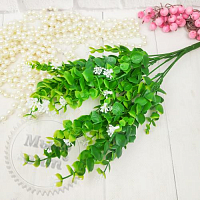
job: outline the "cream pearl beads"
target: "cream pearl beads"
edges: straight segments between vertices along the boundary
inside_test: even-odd
[[[93,46],[97,48],[103,44],[114,45],[125,45],[131,47],[141,47],[146,45],[146,37],[140,34],[140,28],[138,22],[134,19],[110,19],[99,21],[93,17],[89,16],[83,16],[78,13],[73,12],[59,11],[53,8],[49,8],[38,12],[34,11],[28,11],[21,20],[8,23],[0,29],[0,96],[7,98],[12,98],[15,102],[9,110],[4,115],[0,116],[0,122],[5,120],[18,109],[20,112],[19,116],[23,116],[27,112],[26,103],[31,94],[35,90],[37,82],[38,82],[45,78],[51,78],[51,76],[44,71],[31,70],[27,63],[29,61],[35,60],[46,63],[50,61],[54,63],[61,63],[61,61],[67,62],[67,60],[77,59],[75,51],[81,45],[85,45],[86,47]],[[131,43],[127,40],[136,38],[140,38],[140,43],[137,44]],[[70,46],[70,50],[65,49]],[[89,43],[93,41],[94,45]]]

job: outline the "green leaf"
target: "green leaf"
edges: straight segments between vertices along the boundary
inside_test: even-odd
[[[58,182],[56,182],[56,186],[59,187],[63,186],[62,185],[62,181]]]
[[[86,160],[88,158],[92,157],[91,152],[88,150],[83,150],[80,154],[79,156],[80,160]]]
[[[97,171],[98,173],[103,175],[104,177],[105,179],[106,177],[105,172],[103,171],[99,168],[97,168]]]
[[[72,125],[72,121],[70,120],[64,120],[63,123],[63,127],[66,129],[70,129]]]
[[[69,137],[69,141],[72,142],[76,141],[76,137],[72,134],[70,134]]]
[[[40,164],[40,159],[36,159],[33,165],[36,167],[38,167]],[[35,157],[35,156],[34,155],[34,157]]]
[[[72,165],[74,168],[76,173],[80,176],[84,175],[85,173],[85,168],[84,164],[80,161],[75,161]]]
[[[51,157],[47,158],[45,165],[46,165],[46,168],[48,168],[51,162]]]
[[[99,115],[96,111],[92,111],[91,115],[91,119],[94,123],[98,123],[102,121],[101,115]]]
[[[151,101],[153,101],[155,98],[154,93],[152,92],[148,93],[145,95],[145,98]]]
[[[131,59],[132,63],[137,64],[141,63],[142,59],[143,61],[143,56],[140,52],[134,51],[132,51],[131,55]]]
[[[148,68],[149,62],[149,57],[146,53],[143,57],[143,64],[145,68]]]
[[[151,114],[151,118],[154,119],[159,119],[160,115],[158,113],[154,112]]]
[[[144,106],[148,101],[143,97],[139,97],[135,99],[134,103],[141,104],[139,105]]]
[[[144,83],[142,82],[140,82],[138,88],[138,93],[142,93],[141,92],[143,88]]]
[[[161,104],[159,104],[155,106],[156,111],[157,111],[161,114],[165,113],[164,112],[163,107]]]
[[[104,154],[106,154],[109,149],[109,141],[106,141],[104,145]]]
[[[117,158],[121,157],[122,153],[122,149],[119,145],[116,150],[116,154]]]
[[[124,121],[123,119],[119,121],[119,123],[121,126],[125,126],[126,124],[125,119]]]
[[[65,71],[64,74],[64,76],[67,81],[70,85],[73,85],[74,83],[74,79],[71,74],[67,71]]]
[[[92,155],[98,160],[102,160],[102,156],[101,152],[98,148],[93,145],[91,147],[90,145]]]
[[[128,70],[129,68],[129,63],[121,63],[120,65],[120,69],[124,71]]]
[[[117,102],[115,102],[112,108],[112,113],[115,115],[121,115],[124,111],[124,107],[121,103]]]
[[[92,99],[93,98],[94,99],[98,97],[98,93],[99,94],[97,89],[94,88],[90,88],[89,93]]]
[[[94,168],[94,162],[93,158],[88,158],[86,161],[86,165],[89,172],[93,170]]]
[[[98,66],[103,67],[104,67],[105,64],[105,60],[101,58],[95,58],[94,61]]]
[[[161,93],[166,94],[166,92],[160,88],[157,90],[157,91]]]
[[[90,61],[87,61],[85,66],[87,70],[88,69],[93,70],[95,66],[94,62]]]
[[[125,135],[121,134],[116,134],[115,141],[116,139],[116,144],[121,147],[124,147],[126,144],[126,139]]]
[[[129,142],[134,142],[136,138],[135,134],[134,136],[130,136],[129,138]]]
[[[143,78],[147,85],[149,85],[153,82],[152,81],[148,76],[144,76]]]
[[[66,165],[67,168],[71,176],[74,172],[73,169],[68,165]]]
[[[130,91],[132,89],[133,85],[130,83],[126,83],[124,86],[124,90],[126,91]]]
[[[61,181],[63,181],[63,180],[62,176],[58,173],[56,174],[55,174],[57,178]]]
[[[106,58],[106,63],[107,63],[113,66],[116,64],[116,59],[114,57],[110,56],[109,56],[107,57]]]
[[[89,82],[93,81],[94,75],[93,74],[93,70],[89,69],[85,69],[83,72],[83,75],[86,81]]]
[[[136,104],[136,114],[139,114],[142,110],[142,106],[140,104]]]
[[[138,122],[141,124],[143,124],[145,121],[145,116],[144,115],[140,113],[139,115],[138,113],[138,117],[136,118],[138,118]]]
[[[142,112],[144,113],[147,112],[151,107],[152,105],[149,101],[143,108]]]
[[[54,142],[55,146],[60,147],[61,147],[61,142],[55,139],[54,138]]]
[[[29,161],[29,155],[28,155],[24,153],[24,159],[25,161]]]
[[[64,134],[63,131],[59,130],[57,133],[57,138],[62,139],[64,138]]]

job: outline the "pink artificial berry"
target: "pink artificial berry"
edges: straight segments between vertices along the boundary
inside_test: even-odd
[[[179,25],[179,26],[183,24],[185,20],[182,16],[177,16],[176,21],[177,25]]]
[[[190,16],[185,13],[183,13],[182,16],[184,19],[188,19],[189,17]]]
[[[200,35],[200,28],[197,32],[198,35]]]
[[[151,18],[154,18],[155,14],[155,11],[154,10],[149,14]]]
[[[179,27],[184,27],[186,23],[186,20],[184,19],[182,19],[181,24],[180,22]]]
[[[149,15],[147,15],[143,17],[143,22],[148,23],[150,20],[151,19]]]
[[[171,6],[169,10],[170,12],[170,14],[176,14],[178,12],[178,8],[175,6]]]
[[[145,13],[143,11],[139,11],[141,12],[138,12],[138,18],[142,19],[144,17]]]
[[[196,39],[200,41],[200,35],[198,35]]]
[[[168,21],[168,17],[166,15],[164,18],[164,22],[167,22]]]
[[[165,7],[161,9],[160,12],[161,16],[167,16],[169,12],[167,8]]]
[[[171,23],[172,23],[176,21],[176,15],[170,15],[168,18],[168,22]]]
[[[192,39],[196,38],[197,33],[195,32],[197,31],[190,31],[189,34],[189,38]]]
[[[197,20],[200,16],[199,12],[193,12],[191,16],[191,17],[193,20]]]
[[[192,7],[188,7],[185,9],[185,13],[188,15],[191,15],[193,12],[193,8]]]
[[[153,21],[150,25],[149,29],[152,31],[154,31],[157,27],[157,26]]]
[[[158,27],[163,28],[164,25],[166,25],[164,23],[162,24]]]
[[[178,10],[179,14],[180,14],[184,13],[185,9],[182,5],[180,6],[178,6]]]
[[[172,31],[176,31],[178,27],[179,26],[175,23],[171,23],[170,26],[170,30]]]
[[[200,19],[197,19],[195,22],[195,26],[198,27],[200,27]]]
[[[164,21],[163,18],[159,17],[157,18],[156,18],[155,22],[157,26],[158,26],[162,25]]]
[[[146,8],[145,12],[147,15],[152,13],[153,9],[152,7],[147,7],[149,8]]]
[[[165,32],[166,33],[170,31],[170,29],[169,25],[164,25],[162,29],[164,33]]]

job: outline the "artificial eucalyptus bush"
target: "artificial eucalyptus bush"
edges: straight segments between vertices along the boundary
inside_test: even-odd
[[[165,76],[177,61],[186,53],[192,50],[200,47],[200,42],[175,52],[156,55],[149,55],[140,48],[135,48],[131,50],[124,46],[116,46],[112,47],[107,45],[98,49],[91,48],[91,53],[97,52],[102,53],[105,51],[113,53],[112,55],[99,57],[89,56],[88,60],[80,59],[66,64],[62,62],[62,66],[56,66],[52,63],[42,64],[36,61],[30,63],[33,69],[46,71],[53,77],[50,79],[45,79],[37,84],[36,92],[32,94],[32,102],[30,106],[31,110],[27,115],[34,116],[36,112],[49,111],[58,113],[63,109],[66,113],[68,105],[75,109],[81,106],[83,102],[91,97],[93,99],[100,98],[100,104],[88,115],[84,115],[72,121],[68,120],[63,120],[63,130],[56,130],[53,136],[48,138],[47,148],[44,151],[45,158],[41,160],[38,155],[34,155],[35,160],[30,160],[29,155],[24,154],[25,164],[32,163],[36,167],[40,166],[40,162],[46,160],[46,168],[50,165],[52,159],[56,157],[59,158],[68,156],[68,148],[76,144],[76,139],[84,136],[88,143],[86,149],[81,152],[77,160],[71,166],[67,165],[69,173],[66,177],[56,174],[59,180],[56,186],[61,186],[64,179],[71,177],[73,182],[75,177],[84,178],[85,173],[93,171],[95,164],[101,164],[102,168],[97,169],[98,173],[104,176],[107,169],[110,169],[110,162],[122,155],[122,149],[126,148],[127,144],[135,141],[137,128],[146,122],[146,127],[145,132],[149,134],[151,124],[156,127],[156,122],[163,113],[163,108],[162,104],[164,100],[161,96],[161,93],[166,94],[160,87]],[[163,72],[157,73],[154,77],[152,74],[164,64],[170,62],[169,66]],[[160,65],[154,66],[157,61],[162,61]],[[149,68],[153,65],[153,69]]]

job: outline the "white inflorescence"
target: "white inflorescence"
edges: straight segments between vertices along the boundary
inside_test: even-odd
[[[104,97],[108,98],[108,95],[112,95],[114,93],[111,91],[106,90],[104,91],[103,92]]]
[[[105,103],[100,107],[100,111],[106,113],[112,110],[112,106],[110,106],[106,103]]]
[[[70,139],[63,139],[64,143],[68,146],[71,146],[73,144],[68,140]]]
[[[115,126],[115,127],[111,125],[110,124],[107,130],[108,135],[111,137],[113,135],[114,131],[120,128],[119,126]]]
[[[32,68],[26,63],[34,60],[47,63],[49,60],[55,68],[61,66],[62,61],[66,62],[75,59],[75,50],[81,45],[99,47],[104,41],[104,44],[114,44],[118,45],[120,44],[134,47],[135,45],[126,39],[135,38],[141,39],[140,44],[135,46],[139,47],[146,45],[146,37],[141,35],[139,32],[139,23],[133,19],[121,19],[123,20],[109,19],[100,21],[90,16],[82,16],[78,13],[57,11],[54,9],[47,9],[38,12],[30,11],[24,16],[22,20],[11,22],[4,26],[0,31],[0,95],[5,97],[14,99],[15,101],[12,107],[4,116],[0,116],[0,121],[3,121],[18,108],[22,112],[20,116],[26,113],[29,106],[24,107],[31,94],[35,89],[37,83],[45,78],[51,78],[51,76],[45,72],[30,69]],[[110,78],[112,78],[109,71],[105,75]],[[64,105],[62,98],[59,102]],[[95,45],[89,43],[93,41]],[[45,111],[42,107],[40,111]],[[45,106],[47,107],[48,103],[46,102]]]

